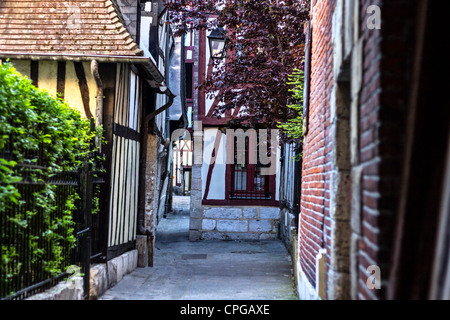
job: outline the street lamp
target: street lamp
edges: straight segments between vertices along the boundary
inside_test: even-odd
[[[228,41],[228,40],[226,36],[226,31],[221,27],[217,27],[212,31],[208,37],[210,52],[210,57],[213,59],[221,59],[225,58],[226,52],[226,48]]]

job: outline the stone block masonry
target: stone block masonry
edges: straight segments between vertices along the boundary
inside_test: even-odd
[[[90,287],[89,298],[92,300],[96,300],[107,290],[114,286],[122,280],[124,276],[132,272],[137,268],[138,258],[138,250],[135,249],[127,252],[107,262],[107,264],[103,263],[92,265],[90,269]],[[43,293],[36,294],[26,299],[28,300],[84,300],[83,277],[76,274],[66,280],[61,282]]]
[[[111,260],[106,264],[98,264],[91,266],[90,273],[90,299],[94,300],[101,296],[105,291],[114,286],[122,280],[124,276],[132,272],[137,268],[138,260],[138,250],[135,249],[127,252]]]
[[[190,223],[190,241],[203,240],[274,240],[279,238],[280,208],[275,207],[211,207],[204,206],[200,208],[196,208],[195,215],[191,214]]]
[[[82,300],[84,295],[83,282],[83,277],[76,275],[72,275],[69,279],[62,281],[55,286],[49,289],[44,292],[33,295],[25,300]]]

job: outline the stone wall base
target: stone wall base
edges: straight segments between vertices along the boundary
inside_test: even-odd
[[[297,266],[296,270],[297,275],[296,280],[297,278],[297,288],[298,296],[300,300],[321,300],[321,299],[316,290],[310,283],[306,276],[302,271],[301,264],[300,266],[300,262],[297,258]]]
[[[285,208],[280,211],[280,238],[283,242],[291,255],[295,262],[295,254],[294,241],[297,242],[297,227],[295,223],[295,215]]]
[[[107,264],[97,264],[92,266],[90,272],[90,299],[94,300],[101,296],[104,292],[115,285],[122,280],[125,275],[130,273],[137,268],[138,258],[138,252],[136,249],[127,252],[107,262]]]
[[[91,266],[90,273],[90,299],[94,300],[101,296],[104,292],[115,285],[122,280],[123,277],[137,268],[138,258],[138,252],[136,249],[127,252],[111,260],[106,264],[96,264]],[[66,280],[61,282],[55,286],[42,293],[36,294],[26,299],[28,300],[84,300],[83,277],[78,275],[73,275]]]
[[[191,210],[190,223],[190,233],[189,237],[190,241],[205,240],[274,240],[279,238],[280,209],[276,207],[214,207],[208,207],[204,207]]]
[[[83,300],[84,293],[83,284],[83,277],[77,275],[73,275],[66,280],[62,281],[55,286],[45,291],[46,292],[36,294],[26,299],[27,300]]]

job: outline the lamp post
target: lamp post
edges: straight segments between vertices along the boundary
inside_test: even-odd
[[[221,27],[217,27],[212,31],[208,37],[210,53],[210,57],[213,59],[217,59],[221,60],[225,58],[228,40],[226,36],[226,31]]]

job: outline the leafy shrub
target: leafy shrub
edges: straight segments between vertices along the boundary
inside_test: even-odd
[[[33,86],[31,80],[20,75],[10,63],[5,63],[0,66],[0,176],[1,280],[2,288],[11,283],[20,274],[27,274],[31,282],[39,280],[37,274],[44,272],[45,276],[51,277],[61,273],[68,264],[71,249],[75,243],[74,230],[75,224],[72,218],[78,196],[75,188],[62,188],[56,183],[51,182],[64,172],[77,171],[88,156],[95,138],[100,132],[91,132],[89,120],[83,118],[77,110],[71,108],[65,101],[52,96],[48,93]],[[42,228],[37,228],[36,224],[41,224]],[[0,296],[12,292],[2,292]],[[22,289],[15,286],[14,290]]]

